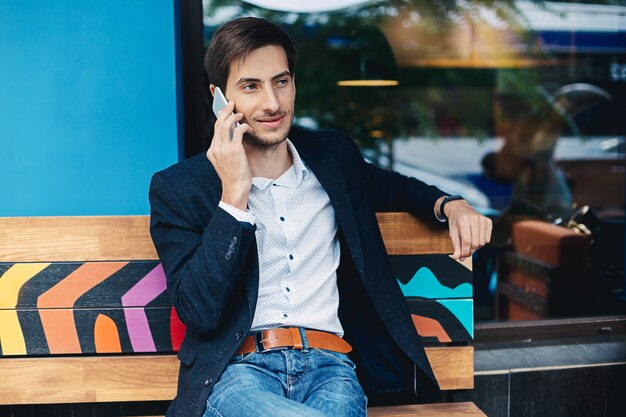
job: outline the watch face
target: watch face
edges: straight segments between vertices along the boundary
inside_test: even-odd
[[[463,199],[463,197],[459,195],[452,195],[452,196],[445,197],[443,202],[446,203],[450,201],[458,200]]]

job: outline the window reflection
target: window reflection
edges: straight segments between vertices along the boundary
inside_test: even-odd
[[[412,1],[408,0],[332,2],[332,10],[301,13],[283,10],[290,2],[263,1],[271,9],[240,1],[204,1],[205,40],[225,20],[244,15],[262,16],[284,26],[302,50],[296,70],[298,87],[296,123],[308,127],[345,129],[357,140],[367,160],[434,184],[453,194],[461,194],[496,220],[495,242],[474,260],[476,319],[530,319],[560,316],[591,315],[624,312],[624,305],[615,293],[624,286],[624,148],[626,125],[626,8],[603,1]],[[366,86],[342,86],[340,81],[345,80],[395,80],[397,84]],[[366,72],[392,75],[366,76]]]

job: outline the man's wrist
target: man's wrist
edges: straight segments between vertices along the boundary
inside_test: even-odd
[[[224,190],[222,193],[221,200],[223,202],[242,211],[247,211],[248,197],[248,193],[244,194],[239,192],[235,193]]]
[[[439,221],[444,222],[448,222],[448,217],[445,212],[445,208],[448,203],[452,201],[464,200],[461,195],[455,194],[457,195],[449,195],[439,199],[439,207],[436,211],[436,216]]]

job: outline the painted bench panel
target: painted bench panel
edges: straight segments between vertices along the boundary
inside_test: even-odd
[[[393,270],[397,277],[401,289],[406,297],[418,297],[432,299],[439,299],[472,298],[473,294],[471,259],[461,262],[452,259],[449,255],[441,254],[430,254],[428,255],[397,255],[389,257]]]
[[[179,320],[167,297],[164,273],[158,260],[140,261],[0,263],[0,352],[1,356],[32,355],[167,352],[176,351],[184,334],[184,326]],[[433,290],[434,295],[467,294],[456,289],[471,286],[471,270],[446,255],[395,255],[390,258],[409,303],[414,322],[425,343],[431,345],[471,341],[473,334],[471,299],[430,299],[425,297]],[[421,281],[425,270],[429,271],[425,286]],[[439,277],[462,277],[454,280]]]
[[[473,316],[473,299],[467,299],[427,300],[421,299],[409,298],[407,300],[409,308],[414,324],[424,343],[428,345],[433,345],[449,343],[457,343],[462,342],[467,343],[472,341],[474,333]]]

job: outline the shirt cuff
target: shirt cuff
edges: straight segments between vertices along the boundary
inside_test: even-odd
[[[237,220],[241,222],[245,222],[254,225],[255,223],[255,217],[250,213],[246,211],[241,210],[222,201],[217,205],[224,210],[232,216]]]

